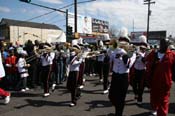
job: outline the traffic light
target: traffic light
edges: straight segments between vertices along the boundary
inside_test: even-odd
[[[30,0],[20,0],[18,1],[29,3],[32,1]]]
[[[71,26],[67,26],[67,36],[72,36],[73,35],[73,31]]]

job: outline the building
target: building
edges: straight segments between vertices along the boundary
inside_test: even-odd
[[[15,43],[17,41],[18,41],[22,44],[24,44],[28,39],[33,40],[31,41],[38,40],[44,42],[65,42],[66,40],[66,36],[64,32],[58,27],[55,25],[41,23],[37,23],[33,22],[23,21],[8,19],[3,18],[0,23],[0,39],[3,39],[5,41]]]
[[[167,36],[166,32],[167,34],[166,30],[161,30],[163,31],[150,31],[149,34],[149,38],[147,40],[150,45],[157,45],[161,39],[168,37]],[[139,42],[139,36],[143,35],[147,36],[147,32],[143,31],[138,31],[140,32],[131,32],[131,42],[137,44],[135,43]]]

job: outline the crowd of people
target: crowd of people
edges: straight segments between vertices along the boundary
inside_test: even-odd
[[[50,95],[50,87],[53,93],[56,86],[67,80],[66,88],[71,92],[71,101],[70,106],[72,107],[77,105],[77,101],[81,96],[81,89],[84,87],[85,79],[84,75],[91,76],[98,75],[100,83],[103,83],[103,93],[108,95],[110,102],[115,106],[115,116],[122,116],[129,83],[133,88],[134,96],[138,104],[142,104],[143,99],[144,87],[148,87],[150,90],[150,103],[153,110],[152,115],[163,116],[167,116],[168,112],[169,99],[172,82],[175,72],[175,52],[169,48],[169,41],[165,39],[160,40],[160,44],[159,48],[149,48],[146,37],[142,36],[139,37],[140,41],[138,45],[134,46],[130,44],[130,38],[126,36],[120,36],[117,41],[116,39],[105,45],[101,40],[97,45],[84,45],[81,43],[72,42],[72,44],[66,43],[53,44],[47,43],[41,43],[36,40],[35,43],[29,40],[23,45],[18,44],[15,46],[11,44],[4,46],[1,41],[0,49],[1,47],[0,68],[0,76],[1,84],[0,95],[5,98],[5,104],[10,103],[10,93],[4,90],[12,90],[24,92],[37,86],[43,86],[43,96],[46,97]],[[111,73],[112,75],[111,79],[109,79]],[[110,43],[112,47],[108,47]]]

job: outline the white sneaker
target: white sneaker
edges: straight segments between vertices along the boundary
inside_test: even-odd
[[[85,80],[87,79],[83,78],[83,82],[87,81]]]
[[[50,95],[50,93],[44,93],[44,97],[46,97]]]
[[[30,89],[28,88],[27,86],[25,89],[26,91]]]
[[[84,85],[82,85],[78,88],[83,89],[84,87]]]
[[[103,82],[103,79],[100,79],[99,82]]]
[[[157,116],[157,111],[153,111],[150,113],[154,116]]]
[[[76,105],[74,103],[70,103],[69,105],[70,107],[74,107]]]
[[[21,92],[25,92],[26,90],[25,89],[21,89]]]
[[[53,84],[52,87],[52,91],[54,91],[55,90],[56,84]]]
[[[104,90],[103,93],[103,94],[107,94],[109,91],[108,90]]]
[[[10,101],[10,95],[5,97],[5,102],[3,103],[8,104]]]

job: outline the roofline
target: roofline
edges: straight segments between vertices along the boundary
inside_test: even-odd
[[[7,21],[6,24],[9,26],[13,25],[14,26],[28,27],[40,28],[47,29],[56,29],[63,30],[60,28],[56,25],[51,24],[39,23],[35,22],[23,21],[11,19],[6,18],[2,18],[0,24],[4,21]],[[13,23],[14,24],[8,24],[8,20],[9,21],[12,21]],[[50,27],[49,26],[53,28],[46,28],[44,27],[48,27],[46,26]],[[30,25],[31,24],[36,25],[34,26]],[[17,23],[15,25],[14,21],[15,22]],[[39,26],[41,27],[36,27]],[[26,24],[30,24],[28,25]],[[26,25],[23,25],[24,24]]]

